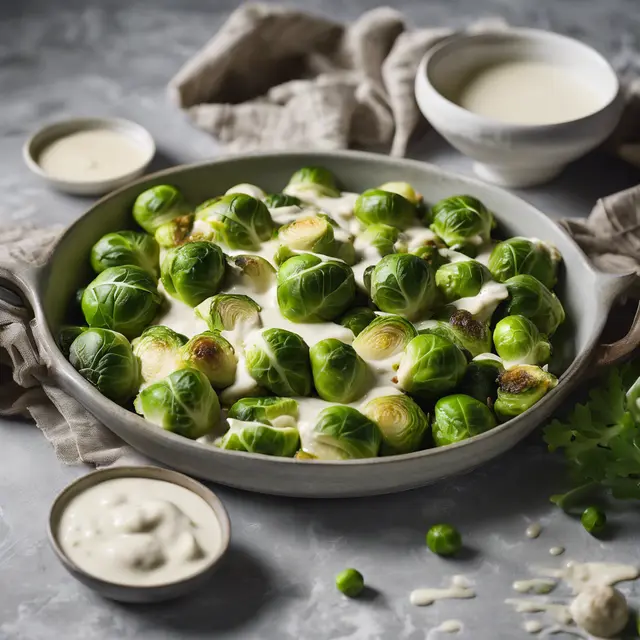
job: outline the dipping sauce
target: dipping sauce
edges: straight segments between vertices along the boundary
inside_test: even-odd
[[[512,60],[484,67],[471,74],[454,100],[459,106],[479,115],[509,123],[525,125],[545,125],[575,120],[594,113],[604,106],[603,96],[575,71],[569,68],[536,61]]]
[[[70,501],[61,518],[57,538],[63,551],[69,559],[86,572],[105,581],[134,586],[149,586],[176,582],[198,573],[208,565],[222,545],[222,529],[215,513],[202,497],[183,487],[169,482],[147,478],[134,477],[107,480],[84,491]]]
[[[147,153],[127,135],[111,129],[90,129],[92,130],[79,131],[55,140],[41,152],[38,158],[38,164],[51,177],[72,182],[89,182],[115,179],[137,170],[148,160]]]

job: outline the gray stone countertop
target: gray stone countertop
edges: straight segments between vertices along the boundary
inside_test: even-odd
[[[622,504],[610,513],[612,536],[604,541],[591,538],[579,524],[549,504],[547,496],[563,487],[561,462],[545,452],[538,433],[494,462],[470,474],[408,493],[358,500],[310,501],[265,497],[216,486],[230,513],[233,531],[232,549],[214,580],[199,593],[180,601],[154,606],[127,606],[105,601],[77,584],[60,566],[48,546],[45,531],[48,508],[57,491],[88,469],[62,467],[37,429],[27,422],[0,421],[0,637],[12,640],[82,640],[202,638],[257,640],[416,640],[455,637],[482,640],[526,638],[522,617],[504,604],[514,579],[530,576],[532,565],[559,566],[565,559],[640,562],[637,540],[640,518],[637,508]],[[117,115],[137,120],[150,129],[160,147],[154,168],[216,156],[216,143],[195,129],[164,99],[164,84],[177,68],[211,36],[227,14],[238,4],[227,0],[115,0],[71,1],[26,0],[0,3],[0,226],[29,222],[39,225],[72,222],[92,201],[51,192],[26,170],[19,153],[27,134],[48,120],[74,115]],[[426,0],[396,2],[414,25],[461,25],[476,17],[501,15],[514,24],[549,28],[584,39],[601,50],[625,77],[640,76],[640,6],[637,0]],[[623,163],[596,153],[574,164],[554,183],[520,193],[552,217],[586,216],[597,198],[637,183],[640,173]],[[409,605],[409,591],[420,586],[445,586],[452,574],[463,574],[476,582],[477,598],[465,601],[442,601],[424,609]],[[460,558],[444,561],[425,550],[424,534],[432,523],[450,521],[462,531],[467,548]],[[431,133],[412,145],[411,155],[467,174],[471,165]],[[366,598],[351,602],[335,591],[334,575],[347,566],[358,567],[371,587]],[[333,17],[352,19],[376,1],[306,0],[300,5]],[[453,618],[463,621],[464,629],[457,637],[433,630],[441,621]],[[535,520],[545,527],[537,541],[525,538],[525,528]],[[636,606],[640,603],[638,585],[627,585],[625,592]],[[564,557],[552,559],[547,550],[555,544],[568,548]]]

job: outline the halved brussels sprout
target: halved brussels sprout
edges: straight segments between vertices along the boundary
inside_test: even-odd
[[[402,352],[409,343],[417,334],[415,327],[403,317],[395,315],[383,315],[375,318],[366,328],[361,331],[353,342],[353,346],[356,351],[363,359],[378,361],[390,358]]]
[[[293,427],[285,427],[279,428],[259,422],[243,421],[235,419],[228,419],[229,429],[221,438],[216,440],[215,445],[222,449],[248,452],[258,454],[282,457],[293,457],[298,449],[300,442],[299,431]]]
[[[358,336],[376,317],[375,311],[367,307],[356,307],[344,314],[338,321],[341,325],[349,329],[353,332],[354,336]]]
[[[247,422],[259,422],[280,428],[289,427],[295,427],[298,416],[298,402],[292,398],[280,397],[241,398],[229,409],[228,416],[230,418],[240,420]]]
[[[487,324],[475,319],[472,314],[464,310],[456,310],[449,315],[448,320],[430,320],[417,326],[419,333],[439,335],[449,340],[461,349],[466,350],[472,357],[492,351],[492,339],[491,332]]]
[[[92,267],[98,274],[110,267],[129,265],[137,266],[157,277],[159,265],[159,247],[155,240],[148,234],[125,230],[104,235],[92,248],[90,258]]]
[[[565,320],[565,313],[562,305],[558,298],[537,279],[529,275],[518,275],[508,279],[504,283],[509,293],[509,298],[503,305],[505,315],[521,315],[530,319],[542,333],[552,337],[560,324]]]
[[[402,196],[410,202],[415,205],[419,204],[422,200],[422,195],[415,191],[411,184],[407,182],[388,182],[379,186],[378,189],[380,190],[398,194]]]
[[[419,449],[429,428],[429,419],[418,405],[410,398],[402,393],[397,395],[379,396],[369,401],[361,408],[361,412],[375,423],[381,432],[382,440],[380,455],[384,456],[409,453]]]
[[[430,399],[437,397],[453,389],[462,381],[467,365],[467,360],[463,352],[452,342],[440,336],[431,334],[422,334],[412,339],[401,358],[397,374],[398,386],[409,394]]]
[[[364,246],[372,246],[377,250],[381,257],[397,252],[397,244],[401,234],[397,228],[387,224],[380,223],[376,223],[368,226],[358,237],[358,244]]]
[[[258,200],[262,200],[266,197],[266,193],[259,187],[255,185],[248,183],[242,183],[234,186],[228,189],[224,195],[241,194],[247,195]]]
[[[101,272],[85,289],[82,296],[82,310],[88,325],[92,327],[107,328],[121,333],[129,339],[136,337],[154,318],[160,306],[161,298],[157,290],[156,281],[149,273],[140,267],[128,265],[129,266],[110,267]]]
[[[505,362],[505,367],[508,368],[516,364],[523,364],[542,365],[548,362],[551,354],[551,345],[546,338],[528,318],[520,315],[512,315],[504,318],[498,322],[494,330],[493,337],[496,352]]]
[[[270,239],[274,228],[274,224],[268,209],[263,202],[247,195],[241,194],[230,194],[214,200],[206,206],[199,207],[196,212],[196,220],[206,224],[212,229],[215,240],[223,243],[230,248],[253,251],[257,251],[262,243]]]
[[[173,372],[163,379],[148,386],[141,390],[134,403],[136,411],[148,420],[166,430],[194,440],[210,433],[220,423],[220,407],[218,398],[205,375],[196,369],[184,368]]]
[[[403,230],[415,223],[416,215],[415,206],[403,196],[395,193],[378,189],[371,189],[362,193],[356,201],[354,209],[354,216],[365,226],[377,223],[383,223]]]
[[[228,257],[228,267],[227,271],[228,281],[228,287],[238,285],[250,288],[255,293],[259,294],[267,291],[276,283],[276,271],[272,265],[262,257],[255,255],[237,255]]]
[[[327,216],[317,215],[306,215],[296,219],[292,222],[284,225],[278,230],[278,242],[292,250],[305,251],[327,255],[334,255],[337,249],[334,234],[334,229]]]
[[[168,294],[194,308],[208,297],[217,293],[220,288],[225,272],[226,264],[224,254],[218,246],[210,242],[201,241],[186,244],[168,251],[161,265],[161,277],[163,285]]]
[[[163,378],[183,366],[181,354],[181,347],[187,343],[187,337],[165,326],[158,325],[149,327],[137,338],[132,341],[133,352],[140,362],[140,369],[142,381],[146,383],[154,382]]]
[[[534,277],[551,290],[555,285],[557,278],[557,269],[562,257],[554,246],[539,240],[520,237],[515,237],[499,243],[493,250],[489,259],[488,266],[494,278],[501,283],[515,276],[526,274]]]
[[[137,223],[148,233],[153,235],[160,226],[176,218],[189,213],[190,208],[180,191],[171,185],[160,185],[150,188],[141,193],[136,199],[133,206],[133,216]]]
[[[184,243],[188,238],[193,226],[194,218],[193,214],[189,214],[174,218],[174,219],[161,225],[155,232],[154,237],[157,243],[161,246],[167,248],[175,247]]]
[[[499,376],[504,372],[504,367],[498,356],[490,357],[494,354],[486,354],[485,358],[481,356],[473,359],[468,365],[464,376],[460,386],[460,391],[465,394],[471,396],[489,406],[493,406],[497,397],[498,381]]]
[[[245,355],[247,368],[250,375],[260,385],[277,395],[289,397],[296,396],[308,396],[311,391],[311,373],[309,355],[309,348],[302,338],[296,334],[286,330],[277,328],[272,328],[260,332],[256,331],[251,334],[245,343]]]
[[[284,194],[296,196],[304,200],[306,192],[309,196],[324,197],[339,197],[340,193],[335,176],[330,171],[323,167],[315,166],[301,168],[293,174],[284,190]]]
[[[433,440],[437,446],[444,446],[456,443],[485,432],[495,427],[497,423],[493,414],[486,404],[470,396],[462,394],[457,394],[440,398],[436,404],[434,411],[434,421],[432,425]]]
[[[211,331],[231,331],[240,325],[246,328],[257,328],[261,326],[260,312],[261,308],[256,302],[246,295],[228,294],[219,294],[205,300],[195,308],[195,315],[206,322]]]
[[[435,305],[437,292],[433,270],[427,263],[416,256],[408,254],[390,254],[381,259],[375,267],[371,275],[371,297],[374,303],[383,311],[404,316],[410,320],[415,320],[427,314]]]
[[[207,377],[213,387],[217,389],[223,389],[233,384],[235,380],[238,360],[232,345],[217,331],[207,331],[192,337],[182,348],[181,354],[184,365],[200,371]]]
[[[352,346],[333,338],[329,338],[317,342],[310,350],[310,358],[314,383],[319,396],[323,399],[330,402],[350,403],[362,397],[369,387],[370,381],[370,373],[366,363],[357,353]]]
[[[349,266],[338,260],[326,259],[310,254],[301,254],[288,259],[279,269],[277,279],[277,298],[281,313],[292,322],[317,322],[330,321],[336,318],[352,305],[355,295],[355,282],[353,272]]]
[[[357,410],[351,407],[342,405],[335,405],[326,408],[320,412],[309,438],[303,439],[303,450],[321,460],[344,460],[377,457],[382,438],[379,430],[376,424]]]
[[[139,384],[139,367],[129,342],[122,334],[106,329],[85,329],[72,343],[69,350],[69,361],[76,370],[105,396],[118,404],[123,405],[135,395]]]
[[[553,375],[534,365],[519,365],[504,372],[499,379],[497,398],[494,409],[500,422],[504,422],[519,415],[534,405],[552,389],[558,384],[557,378]]]
[[[492,280],[490,272],[483,264],[475,260],[465,260],[448,263],[442,266],[436,271],[435,278],[436,284],[446,302],[452,302],[461,298],[476,296],[480,291],[484,283]]]
[[[282,193],[273,193],[266,196],[263,201],[266,206],[270,209],[274,209],[295,206],[301,206],[302,202],[299,198]]]
[[[432,207],[433,222],[430,227],[437,235],[441,237],[448,246],[457,250],[466,250],[486,243],[490,238],[490,233],[494,223],[493,215],[478,199],[467,195],[454,196],[441,200]]]
[[[57,342],[58,347],[65,357],[68,357],[71,345],[79,335],[88,330],[88,327],[82,326],[66,325],[61,327],[58,333]]]

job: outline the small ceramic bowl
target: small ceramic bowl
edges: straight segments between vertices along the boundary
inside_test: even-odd
[[[126,184],[143,173],[155,155],[156,147],[151,134],[143,127],[131,121],[115,118],[79,118],[62,121],[45,126],[30,137],[23,146],[23,159],[31,171],[57,190],[79,195],[102,195]],[[126,137],[141,150],[140,159],[135,168],[115,177],[109,179],[90,181],[63,179],[51,175],[45,171],[38,162],[43,150],[57,140],[72,134],[90,130],[104,130],[116,132]]]
[[[230,522],[224,506],[214,493],[198,482],[180,473],[155,466],[121,466],[92,472],[71,483],[56,498],[51,508],[49,516],[48,535],[50,543],[58,558],[71,575],[88,587],[105,597],[116,601],[140,603],[145,602],[158,602],[179,597],[196,589],[209,579],[218,566],[228,548],[230,540]],[[220,525],[221,533],[221,544],[219,550],[199,573],[178,581],[147,586],[131,585],[106,581],[88,573],[71,560],[64,552],[58,540],[58,534],[61,517],[71,500],[84,491],[107,480],[133,477],[147,478],[164,481],[184,487],[201,497],[213,511]]]
[[[476,161],[473,169],[484,180],[508,187],[523,187],[545,182],[556,176],[566,165],[594,148],[609,136],[620,119],[624,100],[616,73],[601,55],[583,43],[559,34],[533,29],[511,29],[499,32],[451,36],[425,55],[419,66],[415,82],[415,93],[419,108],[435,129],[457,149]],[[551,63],[555,66],[564,66],[582,75],[600,95],[602,106],[599,110],[585,117],[561,123],[544,125],[519,125],[506,123],[473,113],[461,107],[446,96],[455,96],[468,76],[484,66],[512,60],[521,60]]]

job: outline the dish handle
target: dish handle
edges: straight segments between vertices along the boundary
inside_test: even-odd
[[[32,309],[35,305],[38,268],[30,264],[22,263],[4,264],[0,259],[0,308],[21,319],[27,323],[33,316]]]

